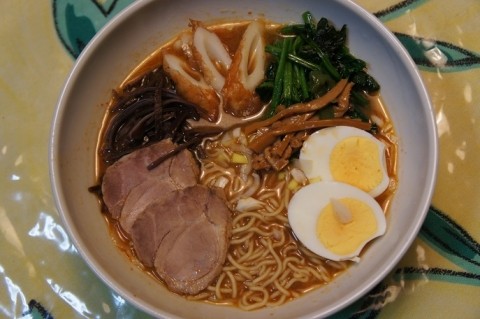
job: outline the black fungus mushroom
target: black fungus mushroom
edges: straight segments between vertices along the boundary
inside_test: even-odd
[[[170,138],[179,148],[175,153],[184,148],[195,149],[204,137],[219,132],[211,131],[196,131],[191,128],[189,120],[198,121],[200,116],[195,105],[187,101],[178,95],[172,82],[161,68],[158,68],[126,87],[120,92],[113,92],[113,102],[110,108],[112,115],[105,132],[104,143],[100,150],[100,154],[106,164],[111,164],[123,156],[132,152],[137,149],[159,141],[163,139]],[[149,168],[153,168],[163,160],[159,159],[150,164]]]

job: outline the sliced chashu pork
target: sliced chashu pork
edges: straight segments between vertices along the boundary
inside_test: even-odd
[[[105,204],[114,218],[118,219],[122,227],[130,236],[138,259],[147,267],[155,266],[157,272],[171,290],[179,293],[194,294],[204,289],[220,273],[225,260],[232,226],[230,212],[223,197],[217,192],[198,184],[199,169],[191,152],[184,150],[167,160],[151,171],[147,170],[148,164],[173,149],[175,145],[169,140],[165,140],[125,156],[108,168],[103,180],[102,189]]]
[[[163,181],[171,184],[168,188],[173,188],[178,189],[194,185],[197,183],[199,172],[198,166],[190,151],[184,150],[178,154],[166,160],[161,164],[152,170],[148,170],[147,167],[150,163],[174,149],[175,146],[170,139],[167,139],[135,151],[123,157],[107,168],[102,183],[102,188],[103,200],[113,218],[118,219],[126,219],[128,214],[133,211],[137,212],[142,210],[145,207],[137,207],[136,203],[143,204],[150,199],[145,197],[144,195],[138,188],[134,193],[132,191],[143,183],[150,183],[150,180]],[[154,199],[156,195],[152,190],[150,201]],[[124,210],[124,206],[128,203],[128,208]],[[129,196],[131,192],[133,196]],[[125,224],[125,220],[121,224]]]
[[[165,200],[155,202],[146,207],[144,212],[133,224],[131,231],[132,242],[138,259],[148,266],[154,266],[158,274],[172,291],[184,294],[195,294],[206,288],[211,281],[220,273],[225,260],[232,226],[230,211],[223,197],[215,191],[202,185],[197,185],[174,191],[172,195]]]
[[[168,178],[164,179],[148,179],[133,188],[130,192],[124,204],[119,220],[121,226],[124,231],[130,234],[132,226],[136,220],[145,210],[145,208],[153,202],[161,202],[170,196],[171,196],[172,192],[178,189],[174,183]]]

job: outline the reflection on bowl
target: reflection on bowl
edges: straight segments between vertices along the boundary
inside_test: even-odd
[[[359,298],[375,285],[395,266],[415,237],[424,219],[430,200],[435,179],[437,152],[435,125],[428,96],[414,64],[396,39],[375,18],[351,2],[335,1],[319,4],[313,1],[248,1],[228,3],[228,9],[224,1],[198,1],[194,3],[181,0],[175,2],[163,1],[144,1],[134,3],[113,20],[91,41],[77,61],[60,97],[54,119],[50,148],[51,178],[57,206],[70,234],[83,258],[102,280],[136,306],[157,317],[222,318],[263,318],[270,315],[276,318],[320,317],[334,313]],[[150,54],[176,34],[185,29],[190,19],[202,21],[239,20],[262,18],[281,23],[300,22],[301,14],[308,10],[316,17],[326,17],[337,26],[346,24],[349,29],[349,46],[353,54],[368,63],[370,72],[382,86],[381,95],[396,131],[398,163],[396,177],[398,184],[388,210],[386,233],[370,245],[361,256],[361,262],[353,265],[329,284],[277,307],[265,307],[252,313],[239,308],[192,301],[173,293],[125,256],[112,239],[96,198],[86,190],[96,182],[98,168],[95,156],[99,134],[105,115],[104,103],[109,100],[112,88],[118,87],[131,71]]]

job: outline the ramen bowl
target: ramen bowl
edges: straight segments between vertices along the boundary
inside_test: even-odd
[[[367,293],[393,269],[413,242],[423,222],[429,206],[434,185],[437,161],[437,147],[435,122],[427,92],[415,65],[397,39],[373,16],[351,1],[277,0],[262,1],[178,0],[148,0],[135,2],[119,14],[94,37],[77,60],[60,96],[54,117],[49,151],[52,188],[57,207],[70,236],[82,257],[95,273],[109,286],[136,307],[155,317],[174,318],[316,318],[330,315],[344,308]],[[253,311],[244,311],[232,306],[223,306],[191,301],[171,292],[157,280],[137,267],[113,242],[96,197],[87,190],[96,183],[95,152],[107,102],[111,93],[139,63],[174,35],[185,29],[190,19],[209,21],[252,19],[260,17],[281,23],[300,22],[301,14],[308,10],[316,17],[326,17],[338,27],[346,24],[349,29],[349,46],[353,54],[367,62],[371,73],[381,85],[381,94],[396,130],[398,138],[398,186],[387,215],[387,233],[371,244],[361,257],[361,262],[353,265],[327,285],[277,307],[269,307]]]

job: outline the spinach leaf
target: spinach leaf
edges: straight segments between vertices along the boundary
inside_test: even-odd
[[[354,56],[348,48],[348,29],[345,24],[338,30],[327,18],[323,17],[317,22],[311,13],[307,11],[302,16],[304,24],[295,24],[286,26],[281,29],[278,40],[271,45],[266,45],[266,50],[272,57],[272,61],[268,68],[265,82],[257,88],[257,92],[264,102],[270,101],[267,118],[275,114],[277,106],[281,104],[287,107],[292,104],[300,102],[305,102],[323,95],[327,92],[342,78],[346,78],[355,83],[352,90],[351,101],[353,108],[368,106],[368,101],[365,97],[365,93],[374,93],[380,89],[380,85],[367,71],[367,65],[365,61]],[[363,116],[359,116],[362,112],[353,110],[351,113],[356,117],[363,118]]]

